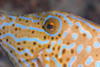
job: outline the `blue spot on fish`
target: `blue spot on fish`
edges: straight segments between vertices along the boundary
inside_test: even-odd
[[[18,24],[16,24],[16,27],[22,27],[20,28],[24,29],[28,27]]]
[[[87,51],[88,53],[92,50],[91,49],[90,47],[87,47]]]
[[[3,20],[6,18],[3,16],[2,19]]]
[[[92,57],[89,57],[86,62],[86,66],[87,65],[91,64],[93,60]]]
[[[73,34],[72,37],[75,41],[78,37],[78,35],[77,34]]]
[[[82,49],[83,45],[79,45],[77,51],[77,53],[80,53]]]
[[[31,20],[31,18],[27,18],[20,15],[18,16],[21,18],[27,20]]]
[[[72,63],[75,61],[75,57],[72,57],[69,63],[68,62],[68,67],[71,67]]]
[[[59,39],[58,44],[61,44],[62,42],[62,40],[60,40]]]
[[[35,14],[32,14],[35,16],[39,18],[40,18],[42,17]]]
[[[83,30],[79,22],[77,22],[76,25],[78,25],[80,30],[82,33],[86,33],[88,38],[89,38],[90,40],[91,36],[87,31]]]
[[[33,20],[33,22],[39,22],[41,20]]]
[[[95,42],[94,47],[97,48],[100,46],[99,42]]]
[[[47,67],[49,67],[49,65],[44,66]]]
[[[23,46],[18,46],[21,48]]]
[[[96,62],[95,67],[100,67],[100,62]]]
[[[44,13],[43,11],[43,15],[51,13],[51,12]]]
[[[50,58],[48,57],[46,57],[46,60],[50,61]]]
[[[44,30],[32,27],[28,27],[28,29],[32,30],[36,30],[42,32],[46,32]]]
[[[67,32],[65,31],[63,35],[63,39],[64,38],[67,36]]]
[[[55,62],[58,67],[62,67],[63,66],[59,63],[58,62],[55,58],[56,57],[52,57],[52,60],[55,61]]]
[[[98,37],[100,38],[100,33]]]
[[[83,65],[78,65],[78,67],[83,67]]]

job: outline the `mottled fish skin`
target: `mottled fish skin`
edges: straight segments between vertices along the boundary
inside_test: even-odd
[[[100,26],[96,25],[89,21],[79,17],[72,14],[67,13],[58,11],[49,11],[47,12],[37,13],[25,15],[10,15],[0,14],[0,44],[1,46],[5,51],[8,55],[14,66],[15,67],[100,67]],[[49,31],[47,32],[45,28],[45,24],[48,19],[49,19],[51,18],[54,20],[56,27],[59,30],[52,34],[50,33],[53,33]],[[59,21],[57,24],[55,21]],[[47,22],[51,21],[50,19],[49,21]]]

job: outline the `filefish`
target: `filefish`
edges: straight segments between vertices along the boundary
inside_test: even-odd
[[[95,24],[92,22],[80,17],[69,13],[58,11],[46,11],[41,13],[37,13],[22,15],[14,15],[0,14],[0,45],[4,50],[7,54],[8,58],[10,59],[14,66],[15,67],[100,67],[100,26]]]

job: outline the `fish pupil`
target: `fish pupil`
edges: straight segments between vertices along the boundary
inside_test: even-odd
[[[53,25],[48,24],[47,27],[48,29],[52,29],[53,27]]]

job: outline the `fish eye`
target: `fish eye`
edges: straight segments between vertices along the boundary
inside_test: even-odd
[[[44,27],[45,31],[51,34],[54,34],[58,32],[60,24],[59,25],[59,20],[58,20],[55,18],[50,18],[48,19],[47,19],[44,25]]]

